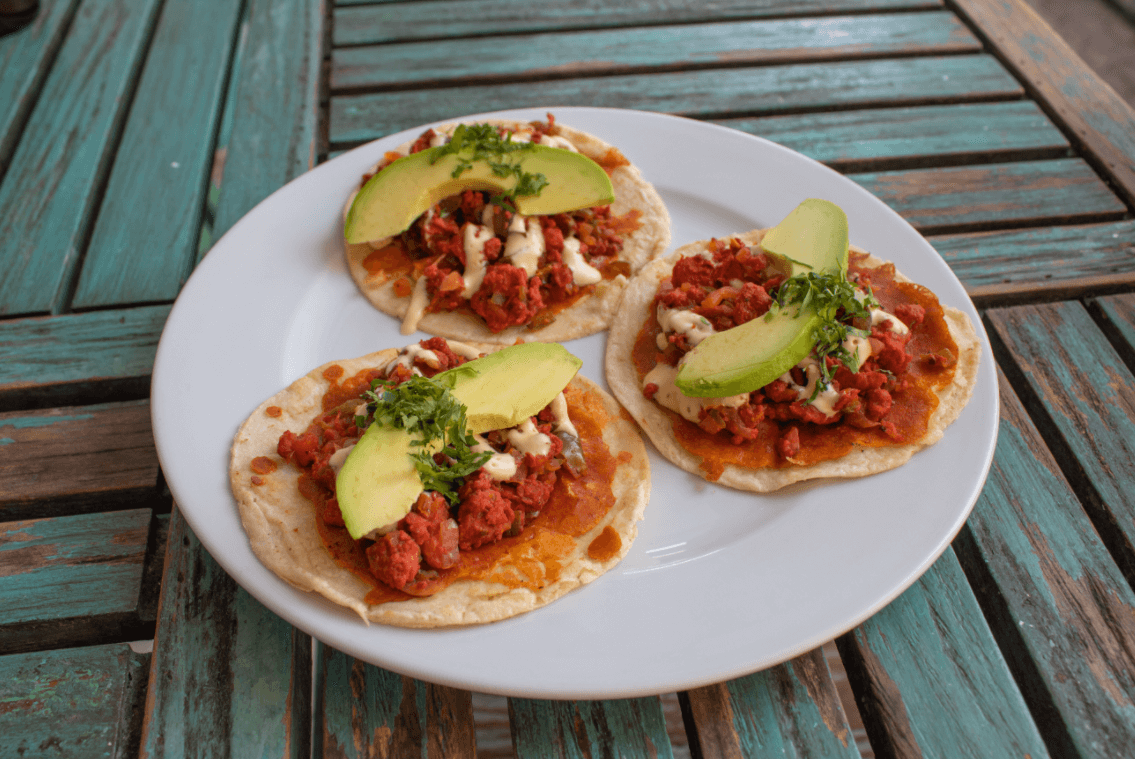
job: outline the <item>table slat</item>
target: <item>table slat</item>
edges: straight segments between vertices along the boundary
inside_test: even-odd
[[[241,3],[237,0],[211,3],[207,13],[196,3],[165,3],[158,23],[99,212],[71,306],[76,309],[173,300],[195,262],[208,180],[213,162],[213,147]]]
[[[1124,357],[1129,366],[1135,365],[1135,295],[1128,294],[1099,298],[1094,305],[1100,309],[1108,321],[1111,328],[1118,332],[1120,343],[1118,349]],[[1135,243],[1128,250],[1129,255],[1135,252]]]
[[[108,645],[0,657],[0,757],[57,757],[61,759],[122,758],[135,756],[137,749],[136,717],[144,700],[145,670],[150,656],[133,652],[127,644]]]
[[[453,40],[445,43],[425,42],[339,49],[332,52],[331,89],[390,88],[454,83],[499,81],[522,78],[530,88],[536,79],[668,69],[783,63],[826,58],[915,54],[926,55],[981,51],[981,44],[951,12],[933,12],[718,23]]]
[[[657,697],[600,701],[559,701],[513,698],[507,701],[516,759],[550,759],[557,757],[603,756],[613,746],[620,746],[619,756],[628,759],[672,759],[673,753],[665,722],[661,700]]]
[[[821,648],[815,649],[788,662],[757,673],[722,683],[693,689],[685,694],[684,711],[692,748],[707,757],[780,756],[806,756],[857,759],[860,755]]]
[[[538,5],[522,0],[440,0],[436,2],[392,2],[354,7],[342,2],[334,11],[334,45],[339,46],[431,39],[662,24],[670,24],[754,18],[785,15],[784,5],[776,0],[707,0],[693,4],[684,0],[624,0],[614,3],[604,0],[550,0]],[[823,13],[864,12],[941,8],[940,0],[799,0],[792,5],[792,13],[812,15]]]
[[[29,118],[24,133],[36,137],[19,142],[0,190],[0,315],[44,313],[59,309],[67,297],[73,272],[88,233],[97,200],[152,27],[158,0],[91,0],[80,7]]]
[[[534,88],[502,84],[332,97],[330,104],[330,138],[332,146],[355,144],[429,122],[471,113],[554,104],[649,110],[701,118],[719,118],[805,110],[834,109],[1020,97],[1022,88],[995,59],[986,55],[961,55],[953,56],[783,65],[753,68],[737,68],[547,81]]]
[[[1044,757],[1049,755],[1019,690],[1012,677],[953,552],[949,548],[919,580],[883,610],[837,642],[871,743],[883,756],[943,756],[982,759],[993,756]]]
[[[955,547],[1051,751],[1058,756],[1123,756],[1135,742],[1135,597],[1017,397],[1003,374],[1001,378],[1001,417],[997,450],[987,484]],[[1068,392],[1084,393],[1084,387],[1069,386]]]
[[[395,757],[423,756],[432,759],[475,758],[476,750],[472,701],[470,692],[423,682],[384,670],[320,644],[316,667],[316,738],[324,757],[358,756]]]

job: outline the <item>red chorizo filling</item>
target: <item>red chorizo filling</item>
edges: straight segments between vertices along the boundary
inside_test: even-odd
[[[553,322],[557,313],[597,287],[597,282],[631,274],[629,264],[619,258],[626,238],[641,226],[639,209],[616,216],[608,205],[548,216],[522,217],[515,213],[507,200],[486,191],[466,190],[435,205],[387,247],[371,255],[364,263],[371,275],[382,272],[395,279],[395,293],[404,297],[411,293],[418,278],[425,277],[427,305],[424,312],[464,311],[477,315],[494,333],[519,324],[535,330]],[[532,122],[531,142],[539,143],[558,135],[559,129],[550,113],[547,122]],[[428,148],[445,138],[428,129],[412,146],[412,154]],[[598,162],[609,172],[628,162],[616,150]],[[389,153],[380,171],[399,155]],[[497,128],[502,139],[508,135],[502,126]]]
[[[853,444],[876,446],[915,441],[925,433],[927,422],[938,401],[932,389],[950,383],[957,353],[936,298],[925,287],[896,281],[893,265],[866,268],[863,254],[852,253],[846,280],[861,292],[851,310],[839,309],[835,340],[821,357],[814,353],[776,380],[753,392],[726,399],[707,399],[673,415],[676,434],[685,448],[707,459],[702,468],[719,477],[723,460],[751,467],[807,464],[844,455]],[[766,253],[735,238],[711,241],[709,254],[680,258],[656,295],[652,313],[637,338],[634,357],[645,396],[661,403],[677,389],[650,380],[667,374],[652,371],[657,365],[675,366],[698,340],[715,331],[723,331],[764,315],[783,294],[784,279]],[[695,424],[703,438],[690,434]],[[729,451],[728,447],[743,448],[745,453]]]
[[[546,441],[538,452],[520,450],[506,429],[484,434],[490,460],[464,479],[450,496],[434,490],[423,491],[407,516],[354,542],[355,546],[329,546],[336,555],[362,552],[371,578],[391,588],[416,596],[431,595],[447,585],[439,580],[437,572],[455,567],[464,553],[518,534],[538,516],[551,495],[563,468],[576,475],[584,463],[577,440],[554,427],[555,417],[550,405],[523,425],[531,435],[537,433]],[[466,358],[454,352],[444,338],[437,337],[419,342],[420,349],[403,353],[404,359],[394,361],[384,370],[371,370],[344,383],[356,392],[339,392],[334,376],[321,413],[302,434],[285,431],[278,440],[277,454],[301,470],[300,490],[316,507],[326,543],[350,541],[344,523],[335,495],[336,453],[354,445],[373,420],[374,408],[359,414],[366,401],[365,392],[378,386],[380,379],[396,387],[418,374],[428,377],[466,362]],[[438,466],[447,465],[441,453],[434,455]]]

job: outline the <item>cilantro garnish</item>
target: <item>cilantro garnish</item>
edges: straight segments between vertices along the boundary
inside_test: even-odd
[[[449,142],[442,146],[434,160],[450,154],[456,155],[460,161],[450,176],[457,178],[472,167],[474,161],[482,161],[488,164],[494,175],[503,178],[514,176],[517,182],[510,191],[493,195],[491,202],[498,205],[507,206],[515,210],[515,199],[520,196],[537,196],[549,183],[544,174],[523,171],[521,163],[508,160],[510,154],[532,149],[533,142],[513,142],[501,136],[495,126],[488,124],[466,125],[462,124],[456,128]]]
[[[356,423],[361,427],[372,416],[375,424],[403,429],[419,437],[411,442],[419,449],[410,452],[424,489],[440,492],[452,506],[460,501],[457,490],[465,477],[477,471],[492,455],[488,452],[474,452],[471,448],[477,441],[467,432],[465,407],[451,393],[454,377],[447,377],[441,380],[415,376],[398,385],[385,380],[375,380],[370,391],[364,392],[363,397],[368,403],[366,416],[356,416]],[[438,452],[445,458],[442,464],[435,461],[435,450],[426,446],[440,441]]]

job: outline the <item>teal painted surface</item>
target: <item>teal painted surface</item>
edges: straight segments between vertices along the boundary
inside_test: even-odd
[[[372,4],[369,0],[348,0],[334,10],[334,45],[356,45],[403,41],[415,39],[513,34],[559,30],[604,28],[650,24],[668,24],[755,18],[785,14],[784,5],[777,0],[707,0],[693,4],[684,0],[625,0],[615,3],[605,0],[553,0],[537,4],[521,0],[442,0],[431,3],[386,1]],[[942,5],[935,0],[801,0],[792,4],[792,13],[804,15],[831,13],[938,8]]]
[[[771,140],[817,160],[837,167],[858,163],[937,160],[988,154],[1055,151],[1068,149],[1068,141],[1032,101],[1018,101],[861,110],[739,119],[721,119],[714,122]]]
[[[159,337],[169,312],[169,306],[154,306],[116,311],[104,311],[55,317],[12,320],[0,322],[0,353],[5,357],[0,363],[0,389],[81,382],[93,379],[143,377],[150,374]]]
[[[1009,660],[1028,675],[1022,685],[1055,755],[1122,756],[1135,744],[1135,595],[1125,580],[1003,375],[998,445],[988,481],[956,546],[971,576],[989,577],[990,606],[998,611],[990,621]],[[1081,393],[1084,389],[1072,386],[1070,392]],[[1088,341],[1087,332],[1076,339]]]
[[[990,757],[1045,757],[1049,755],[1018,688],[996,644],[953,551],[949,549],[912,587],[853,633],[853,647],[841,641],[841,655],[853,648],[852,656],[864,659],[877,690],[864,715],[865,722],[880,717],[885,718],[891,742],[899,748],[899,755],[983,759]]]
[[[58,757],[62,759],[88,759],[96,757],[127,757],[131,748],[130,721],[140,693],[144,688],[148,656],[133,653],[125,643],[0,657],[0,757]]]
[[[86,0],[79,9],[30,116],[24,133],[36,139],[20,140],[0,188],[0,316],[52,312],[60,309],[90,227],[98,192],[151,29],[157,0]]]
[[[72,422],[93,419],[92,413],[74,415],[28,416],[24,417],[4,415],[0,415],[0,430],[10,427],[17,430],[48,427],[54,426],[58,424],[67,425]]]
[[[617,746],[620,759],[672,759],[673,752],[667,732],[661,702],[657,697],[600,701],[557,701],[526,699],[509,699],[509,714],[514,734],[514,746],[517,759],[544,759],[551,756],[573,759],[608,755],[612,746]]]
[[[424,123],[468,113],[554,104],[640,109],[706,118],[723,118],[735,113],[749,115],[801,109],[839,108],[882,104],[907,105],[924,101],[931,92],[935,98],[957,99],[992,96],[1017,96],[1023,91],[993,57],[982,55],[955,56],[805,64],[605,77],[543,82],[538,88],[505,84],[333,97],[330,104],[330,138],[332,144],[361,142]]]
[[[888,204],[914,226],[926,234],[982,227],[1034,224],[1116,218],[1125,213],[1125,206],[1082,159],[1041,160],[968,167],[883,172],[848,175],[855,181]]]
[[[332,53],[331,89],[405,86],[425,82],[506,79],[621,72],[630,70],[783,62],[829,56],[887,55],[917,53],[922,55],[980,51],[981,45],[951,12],[934,12],[698,24],[453,40],[339,49]]]
[[[133,510],[47,519],[0,523],[0,625],[130,612],[137,608],[150,520],[149,509]]]
[[[194,262],[213,157],[213,147],[242,0],[219,0],[206,11],[197,3],[167,2],[162,10],[94,228],[71,307],[78,309],[174,300]]]
[[[1097,304],[1120,335],[1129,352],[1135,351],[1135,297],[1131,294],[1116,296],[1111,296],[1098,299]]]

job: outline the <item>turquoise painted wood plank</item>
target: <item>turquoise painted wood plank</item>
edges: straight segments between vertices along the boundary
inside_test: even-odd
[[[1081,304],[1072,301],[990,310],[987,316],[999,339],[1003,341],[1023,375],[1022,380],[1036,397],[1037,412],[1049,417],[1059,441],[1074,458],[1086,481],[1080,484],[1092,490],[1085,497],[1096,521],[1107,526],[1107,540],[1129,579],[1135,578],[1135,397],[1130,390],[1135,386],[1135,377]]]
[[[527,87],[533,78],[560,78],[639,71],[783,63],[808,60],[904,54],[932,55],[981,51],[981,44],[949,11],[711,23],[498,37],[343,48],[332,51],[331,89],[402,88],[426,84],[523,80]]]
[[[127,644],[118,643],[100,646],[5,656],[0,656],[0,757],[58,757],[62,759],[123,758],[136,755],[137,735],[133,728],[134,716],[144,700],[147,654],[134,653]]]
[[[1016,97],[1024,92],[995,59],[984,54],[939,57],[801,64],[763,67],[631,75],[543,82],[539,87],[518,87],[513,84],[495,84],[473,87],[445,87],[429,90],[332,97],[330,104],[330,138],[333,146],[359,143],[417,125],[469,113],[552,104],[639,109],[703,118],[765,114],[805,109],[823,109],[912,104],[926,102]]]
[[[90,228],[98,196],[146,46],[158,4],[157,0],[86,0],[78,10],[24,130],[36,139],[20,140],[0,188],[0,316],[58,311],[71,285],[73,273]]]
[[[882,756],[934,756],[979,759],[996,756],[1041,758],[1050,755],[951,548],[932,567],[897,599],[857,629],[837,641],[871,743]]]
[[[96,503],[121,505],[124,501],[137,501],[158,496],[158,465],[147,400],[127,403],[50,409],[45,411],[0,413],[0,517],[10,517],[12,511],[38,504],[41,516],[63,508],[75,509],[76,505]]]
[[[335,649],[319,644],[316,665],[316,738],[319,755],[329,757],[418,757],[433,759],[452,759],[475,756],[477,752],[471,694],[467,691],[427,683],[393,673],[353,658]]]
[[[821,649],[817,649],[764,671],[722,683],[690,690],[686,695],[688,722],[692,723],[691,746],[701,756],[792,757],[797,756],[858,759],[860,754]]]
[[[213,159],[213,149],[242,2],[238,0],[223,0],[211,3],[207,13],[196,3],[167,3],[163,6],[85,257],[71,307],[78,309],[174,300],[196,260],[198,238]]]
[[[928,239],[962,281],[971,297],[980,302],[1057,296],[1067,299],[1084,295],[1102,286],[1135,285],[1135,221],[1125,220],[1113,223],[1050,227],[971,234],[933,236]]]
[[[1068,141],[1032,101],[1018,101],[827,112],[740,119],[718,119],[716,123],[768,139],[845,172],[929,164],[970,163],[1015,157],[1054,157],[1070,149]]]
[[[0,626],[133,612],[137,609],[151,513],[147,508],[127,511],[0,523],[0,577],[4,578],[0,591]]]
[[[231,84],[235,106],[213,232],[214,237],[219,237],[266,196],[316,164],[318,145],[319,91],[325,18],[322,0],[248,0],[246,18],[242,23],[238,62]]]
[[[954,545],[1048,746],[1055,756],[1124,756],[1135,743],[1135,596],[1005,376],[1001,375],[1001,415],[997,448],[988,481],[967,524]],[[1084,388],[1069,386],[1069,392],[1082,393]],[[1103,460],[1118,461],[1114,452]],[[1007,321],[998,313],[995,324]]]
[[[146,392],[159,338],[169,311],[169,306],[153,306],[130,309],[0,321],[0,353],[5,357],[0,363],[0,409],[33,402],[40,406],[68,397],[96,396],[123,389]]]
[[[573,30],[744,19],[785,15],[785,5],[777,0],[708,0],[694,4],[683,0],[624,0],[616,4],[605,0],[557,0],[536,4],[520,0],[440,0],[432,3],[390,1],[353,7],[354,3],[341,3],[334,11],[334,45],[360,45],[414,40]],[[935,0],[802,0],[791,5],[790,13],[804,15],[939,8],[943,5]]]
[[[517,759],[579,758],[595,756],[612,755],[612,748],[618,746],[618,756],[628,759],[672,759],[673,752],[667,731],[661,702],[658,697],[598,701],[557,701],[509,698],[509,714],[513,735],[513,743]]]
[[[310,756],[311,638],[293,628],[246,593],[210,558],[175,506],[170,522],[163,585],[142,730],[140,757],[255,756],[297,758]]]
[[[851,174],[850,178],[884,201],[924,234],[983,230],[1001,227],[1099,221],[1121,218],[1126,212],[1124,204],[1083,160],[1069,159],[1030,161],[963,167]]]
[[[1135,295],[1128,294],[1098,298],[1094,304],[1104,315],[1110,325],[1118,334],[1120,343],[1119,349],[1124,356],[1130,366],[1135,364],[1131,357],[1135,355]]]
[[[45,4],[31,25],[16,34],[0,37],[0,179],[4,175],[22,128],[62,41],[68,25],[73,16],[78,0]]]

